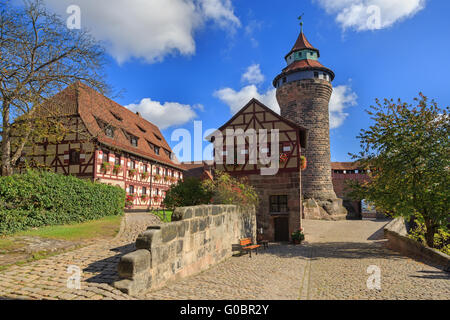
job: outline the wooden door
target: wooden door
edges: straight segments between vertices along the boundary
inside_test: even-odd
[[[288,217],[279,217],[274,219],[274,227],[275,235],[274,237],[276,242],[285,242],[289,241],[289,230]]]

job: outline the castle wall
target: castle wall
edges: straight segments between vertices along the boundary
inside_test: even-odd
[[[204,205],[202,206],[177,208],[172,216],[180,221],[150,227],[137,238],[136,243],[137,251],[124,255],[119,262],[118,270],[121,280],[116,282],[114,286],[127,294],[134,295],[142,291],[159,288],[163,286],[169,281],[177,280],[200,272],[230,257],[239,245],[239,240],[243,238],[251,238],[254,243],[256,239],[256,222],[254,208],[243,209],[232,205]]]

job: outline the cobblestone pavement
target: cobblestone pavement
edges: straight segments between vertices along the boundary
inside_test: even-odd
[[[259,299],[264,300],[287,299],[450,299],[450,275],[424,263],[403,256],[384,248],[381,229],[387,222],[378,221],[304,221],[307,242],[299,246],[284,244],[270,244],[269,250],[260,250],[258,255],[233,257],[197,275],[169,284],[161,289],[145,293],[137,298],[144,299],[197,299],[201,300],[220,299]],[[159,223],[158,217],[147,214],[127,214],[119,234],[114,240],[100,243],[21,266],[14,266],[0,273],[0,298],[47,299],[133,299],[113,288],[110,284],[117,279],[116,269],[120,256],[134,250],[134,243],[136,236],[151,224]],[[67,289],[68,265],[77,265],[83,270],[81,290]],[[367,289],[367,268],[371,265],[379,266],[381,273],[381,291]]]
[[[308,262],[309,284],[307,289],[303,291],[301,295],[303,299],[416,299],[450,299],[450,274],[427,264],[409,258],[385,248],[385,240],[381,240],[383,235],[381,228],[388,223],[381,221],[340,221],[336,222],[316,221],[305,221],[306,236],[311,244],[310,258]],[[377,266],[381,273],[381,290],[368,290],[367,281],[371,274],[367,273],[367,268],[372,265]]]
[[[307,264],[305,257],[308,252],[307,247],[290,245],[270,244],[267,250],[258,250],[258,255],[252,253],[252,258],[247,255],[231,258],[199,274],[168,285],[162,289],[148,293],[141,298],[147,299],[170,300],[178,299],[209,300],[217,299],[236,300],[245,299],[254,300],[275,300],[282,299],[290,300],[298,298],[305,268]]]
[[[150,214],[129,213],[125,215],[122,223],[121,230],[114,240],[101,242],[72,251],[20,266],[12,266],[0,273],[0,298],[31,299],[89,299],[93,300],[108,299],[129,299],[131,298],[109,285],[117,279],[117,264],[122,255],[134,250],[134,242],[138,234],[145,230],[148,225],[161,223],[158,217]],[[66,271],[70,265],[78,266],[82,271],[80,290],[67,288],[67,281],[71,274]]]
[[[198,275],[168,285],[162,289],[148,293],[141,298],[152,299],[259,299],[264,300],[287,299],[450,299],[450,275],[430,266],[403,256],[384,248],[382,237],[382,227],[388,223],[384,221],[304,221],[307,243],[300,246],[272,244],[269,249],[250,259],[248,256],[234,257]],[[367,280],[370,276],[366,269],[371,265],[377,265],[381,270],[381,291],[367,289]]]

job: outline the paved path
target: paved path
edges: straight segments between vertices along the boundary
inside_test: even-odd
[[[299,246],[275,244],[271,244],[267,251],[262,250],[259,255],[234,257],[197,275],[172,283],[161,289],[143,294],[138,299],[260,299],[264,300],[281,299],[450,299],[450,275],[426,264],[410,259],[384,248],[380,230],[387,222],[376,221],[304,221],[307,243]],[[135,237],[150,224],[159,223],[157,217],[147,214],[128,214],[118,237],[111,241],[96,244],[63,254],[21,266],[14,266],[0,273],[0,297],[8,298],[41,299],[133,299],[113,288],[110,284],[117,279],[117,264],[121,255],[134,250]],[[68,265],[77,265],[83,270],[81,290],[67,289]],[[368,290],[366,283],[369,276],[367,269],[371,264],[379,267],[381,274],[381,290]]]
[[[135,250],[134,242],[138,234],[145,230],[148,225],[161,223],[158,217],[150,214],[142,214],[130,213],[125,216],[119,233],[115,239],[110,241],[105,241],[76,250],[20,266],[13,266],[0,273],[0,298],[39,299],[129,299],[131,298],[109,285],[117,279],[117,264],[122,255]],[[82,271],[81,290],[67,288],[67,279],[71,274],[66,269],[71,265],[79,267]]]
[[[388,222],[378,221],[315,221],[309,220],[304,222],[308,243],[300,246],[286,245],[271,245],[270,249],[252,258],[245,256],[237,258],[233,257],[222,263],[198,275],[170,284],[164,288],[147,294],[142,297],[148,299],[262,299],[436,299],[450,299],[450,275],[430,266],[402,256],[383,247],[382,228]],[[367,268],[372,265],[379,266],[381,273],[381,291],[367,289],[368,276]]]
[[[406,257],[385,248],[385,240],[381,240],[383,235],[381,228],[388,222],[367,221],[339,221],[332,223],[324,221],[305,221],[305,228],[307,232],[307,237],[311,244],[311,258],[308,263],[309,279],[308,290],[302,292],[302,299],[428,299],[450,299],[450,274],[442,271],[429,265]],[[381,277],[380,282],[381,290],[368,290],[367,281],[370,275],[367,271],[368,267],[373,265],[379,268]]]

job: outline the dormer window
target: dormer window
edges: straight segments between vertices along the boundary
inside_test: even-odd
[[[135,136],[124,130],[122,130],[125,136],[130,142],[132,146],[137,147],[138,147],[138,140],[139,138]]]
[[[165,149],[164,150],[165,154],[170,158],[171,158],[171,152]]]
[[[147,131],[140,126],[138,125],[136,125],[141,132],[146,133]]]
[[[106,136],[112,138],[114,138],[114,134],[115,128],[106,122],[102,120],[95,117],[96,120],[98,125],[103,131]]]
[[[111,138],[114,138],[114,131],[112,127],[108,126],[104,128],[105,132],[105,135]]]
[[[130,142],[132,146],[137,147],[138,145],[138,138],[134,136],[131,136],[130,138]]]
[[[111,113],[114,117],[116,120],[121,121],[123,120],[121,117],[116,114],[112,112]]]
[[[160,141],[162,140],[162,138],[156,134],[154,132],[154,136]]]
[[[160,147],[154,146],[154,151],[156,155],[159,155],[160,153]]]

